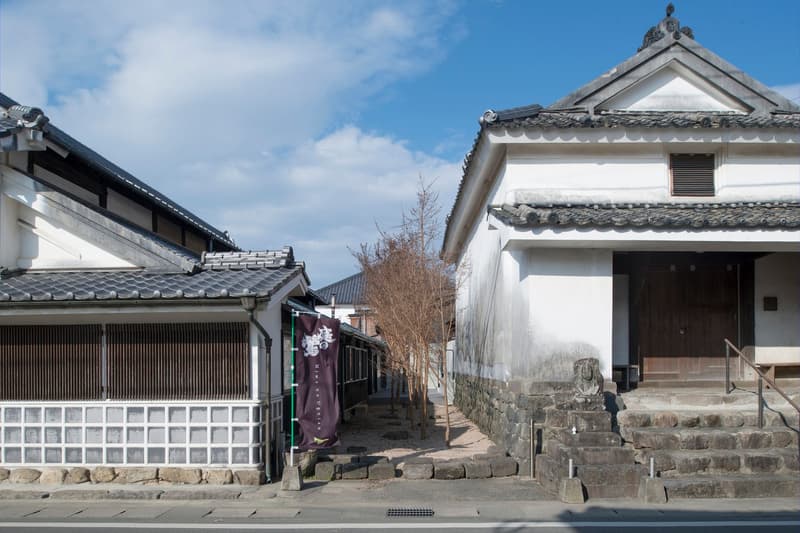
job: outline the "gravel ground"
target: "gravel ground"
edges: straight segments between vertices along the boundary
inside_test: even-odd
[[[449,448],[444,445],[445,422],[445,407],[440,403],[429,406],[429,416],[428,435],[426,439],[420,439],[418,421],[412,429],[406,417],[406,408],[399,409],[392,413],[388,404],[371,404],[367,409],[340,426],[340,440],[339,453],[346,453],[349,447],[366,447],[366,454],[384,456],[396,463],[409,459],[421,457],[441,459],[462,459],[489,452],[494,446],[491,440],[484,434],[454,406],[449,406],[451,432],[451,442]],[[401,437],[405,431],[407,438],[386,438],[389,437]]]

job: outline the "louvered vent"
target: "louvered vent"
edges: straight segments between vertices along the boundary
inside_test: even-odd
[[[672,196],[714,196],[715,192],[714,183],[714,154],[670,154],[670,164],[672,179]]]

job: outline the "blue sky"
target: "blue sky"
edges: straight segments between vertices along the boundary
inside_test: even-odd
[[[500,109],[533,103],[549,104],[634,54],[646,30],[663,18],[666,1],[638,0],[600,2],[486,1],[322,2],[173,0],[166,11],[162,2],[0,0],[0,90],[24,104],[42,106],[54,123],[219,228],[228,229],[242,248],[259,249],[294,245],[296,256],[306,261],[313,286],[319,287],[356,271],[350,250],[376,238],[375,224],[391,228],[413,201],[418,175],[436,180],[444,213],[450,209],[461,172],[461,162],[477,131],[477,119],[486,108]],[[683,0],[675,2],[675,16],[694,30],[697,41],[755,78],[800,102],[800,1]]]

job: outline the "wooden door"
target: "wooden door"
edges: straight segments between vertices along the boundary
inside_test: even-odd
[[[714,379],[724,376],[724,338],[737,341],[737,311],[738,287],[735,265],[699,264],[694,265],[666,265],[662,267],[651,267],[644,275],[639,310],[639,354],[641,359],[643,380],[671,380]]]

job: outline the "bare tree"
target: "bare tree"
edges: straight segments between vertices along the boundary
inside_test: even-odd
[[[429,185],[420,179],[416,205],[402,216],[402,223],[397,231],[392,233],[381,230],[379,238],[374,244],[362,244],[360,251],[355,254],[365,274],[365,299],[372,310],[383,337],[389,347],[391,367],[401,370],[406,375],[409,397],[407,416],[413,427],[415,407],[419,414],[420,438],[426,438],[428,417],[428,381],[432,370],[436,371],[431,355],[434,350],[436,358],[446,371],[446,346],[451,331],[453,286],[451,270],[439,256],[437,250],[440,227],[438,198]],[[449,446],[449,410],[445,376],[446,441]]]

